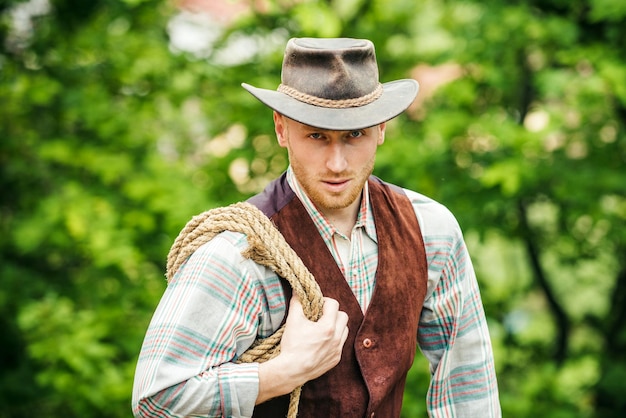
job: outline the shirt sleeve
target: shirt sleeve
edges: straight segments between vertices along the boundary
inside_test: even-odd
[[[418,345],[430,364],[431,380],[427,397],[427,408],[430,418],[448,417],[461,418],[492,418],[501,417],[501,412],[490,336],[474,269],[458,223],[452,214],[443,206],[421,195],[413,194],[412,199],[424,238],[428,267],[428,288],[418,328]]]
[[[164,292],[146,333],[138,360],[133,390],[133,412],[136,417],[251,417],[258,391],[258,363],[238,364],[235,359],[246,350],[258,336],[267,337],[279,327],[284,315],[285,302],[279,278],[241,255],[241,251],[247,246],[245,235],[225,231],[197,250],[179,270]]]

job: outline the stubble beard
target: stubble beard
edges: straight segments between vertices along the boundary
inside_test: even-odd
[[[365,183],[373,171],[375,160],[375,155],[357,172],[348,171],[340,173],[332,173],[308,174],[298,160],[291,159],[290,163],[295,176],[298,182],[308,196],[318,209],[322,211],[343,209],[351,205],[354,201],[360,197]],[[335,178],[353,178],[351,188],[340,193],[332,193],[323,191],[319,184],[322,179],[329,180]]]

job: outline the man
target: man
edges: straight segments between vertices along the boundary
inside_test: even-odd
[[[386,122],[404,111],[417,96],[418,84],[412,79],[380,84],[373,44],[367,40],[301,38],[288,41],[283,62],[282,83],[276,92],[243,84],[250,93],[274,110],[273,116],[278,143],[288,151],[290,166],[286,172],[250,201],[269,217],[314,276],[325,296],[322,316],[316,323],[304,317],[302,305],[282,279],[269,269],[241,256],[247,245],[246,235],[231,231],[221,233],[195,251],[171,279],[147,332],[138,363],[133,394],[133,409],[136,416],[285,417],[288,393],[303,384],[298,417],[399,417],[406,377],[418,346],[430,363],[432,379],[426,399],[430,417],[500,417],[500,409],[490,341],[475,275],[457,221],[445,207],[415,192],[399,188],[371,176],[377,148],[385,141]],[[237,358],[259,337],[266,337],[278,329],[285,322],[280,354],[265,363],[236,363]]]

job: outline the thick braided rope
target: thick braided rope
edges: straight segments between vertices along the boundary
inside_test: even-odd
[[[379,83],[375,90],[368,94],[360,97],[340,100],[335,100],[322,98],[304,93],[286,85],[280,84],[277,91],[286,94],[291,97],[302,102],[313,105],[322,107],[339,109],[363,106],[372,102],[379,98],[383,92],[383,86]]]
[[[275,226],[258,208],[248,203],[240,202],[229,206],[210,210],[192,218],[183,229],[174,242],[168,255],[166,275],[168,282],[172,280],[176,272],[189,256],[201,246],[223,231],[231,231],[243,233],[247,236],[249,246],[241,255],[269,268],[288,281],[301,302],[304,313],[309,320],[316,321],[322,316],[323,296],[317,283],[302,261],[288,244]],[[280,351],[280,342],[284,329],[284,325],[269,337],[255,341],[249,349],[241,355],[237,361],[241,363],[264,362],[278,355]],[[291,393],[288,418],[296,418],[301,389],[299,386]]]

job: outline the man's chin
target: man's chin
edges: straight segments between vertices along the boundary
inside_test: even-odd
[[[325,210],[339,210],[344,209],[350,206],[355,200],[349,201],[343,197],[343,199],[339,198],[326,198],[312,202],[320,209]]]

